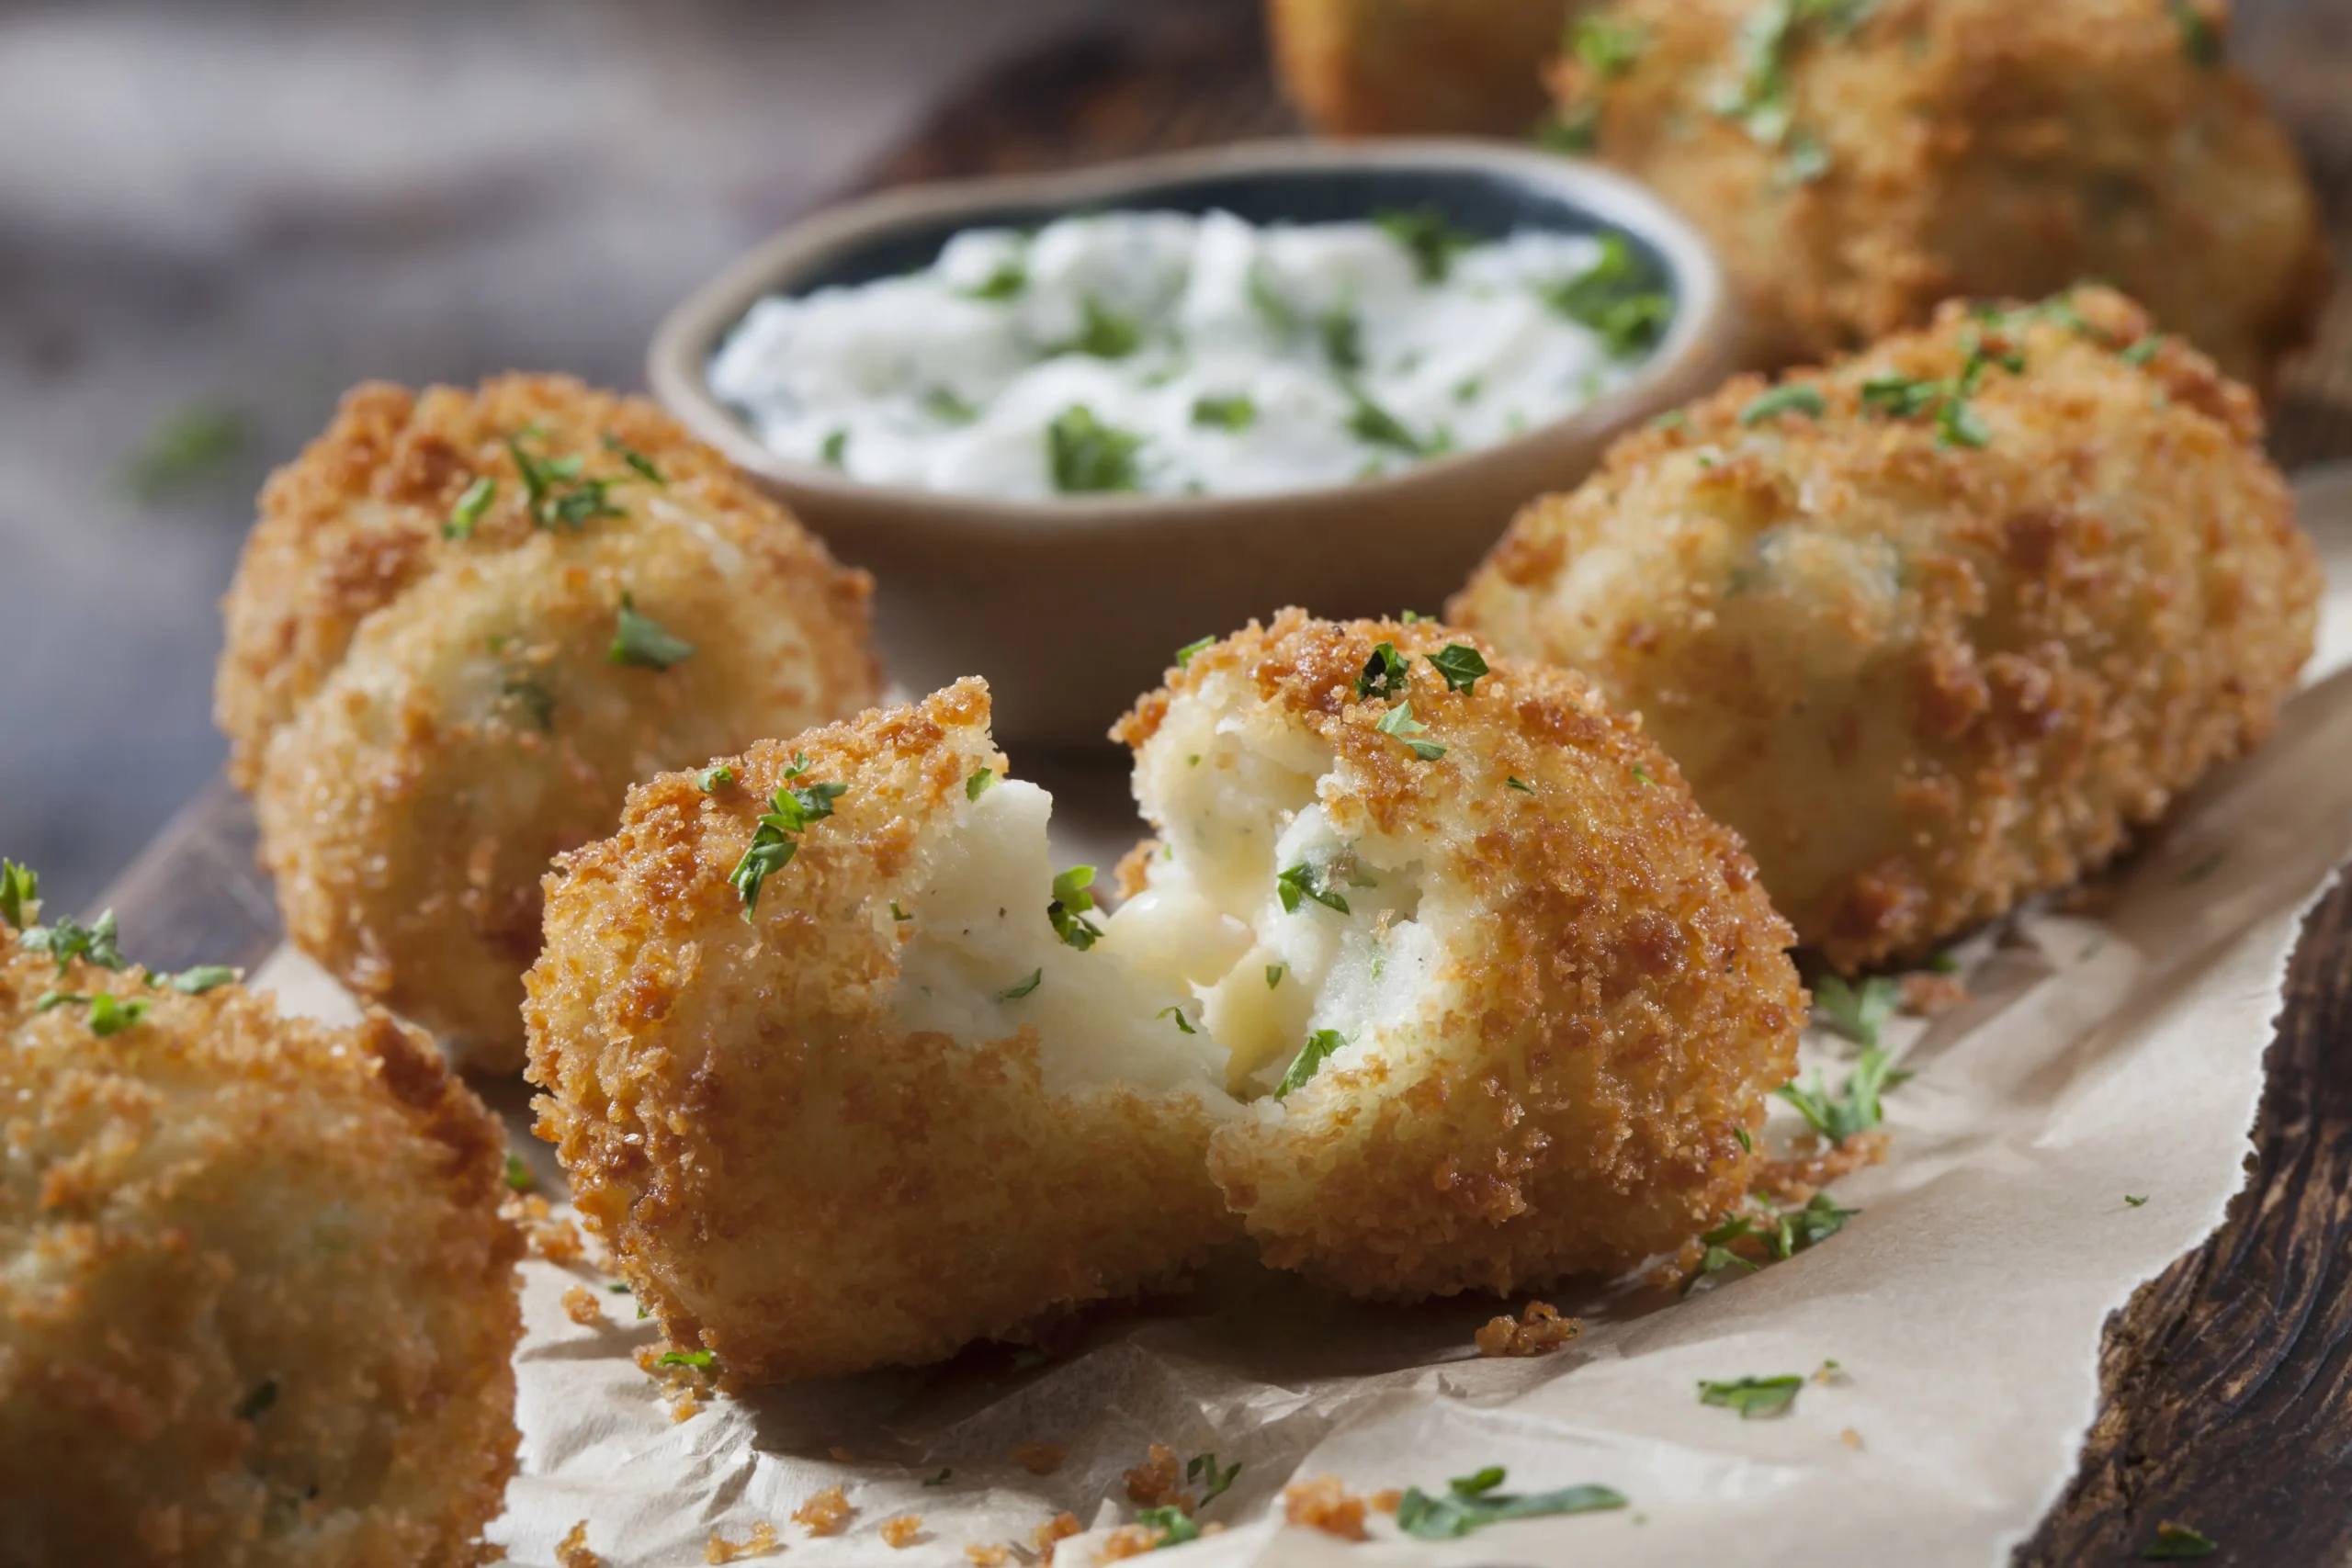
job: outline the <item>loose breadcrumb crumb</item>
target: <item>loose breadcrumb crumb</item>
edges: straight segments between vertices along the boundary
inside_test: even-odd
[[[605,1568],[605,1561],[586,1545],[587,1521],[582,1520],[575,1524],[557,1546],[557,1560],[561,1568]]]
[[[1124,1471],[1128,1499],[1141,1506],[1178,1506],[1190,1515],[1193,1501],[1180,1491],[1181,1467],[1176,1451],[1167,1444],[1150,1444],[1145,1463]]]
[[[1130,1524],[1118,1527],[1106,1535],[1094,1560],[1099,1564],[1141,1556],[1155,1551],[1169,1534],[1162,1527]]]
[[[636,1366],[661,1383],[661,1394],[669,1404],[673,1423],[681,1423],[702,1412],[704,1400],[715,1393],[715,1379],[712,1370],[678,1364],[662,1365],[661,1357],[676,1347],[663,1344],[639,1347],[632,1353]]]
[[[1950,976],[1930,973],[1914,973],[1904,976],[1901,983],[1902,1009],[1905,1013],[1931,1017],[1949,1011],[1965,1003],[1971,996],[1964,984]]]
[[[579,1261],[585,1255],[585,1247],[578,1228],[571,1220],[554,1217],[548,1200],[535,1193],[514,1195],[503,1201],[500,1213],[521,1229],[531,1252],[543,1259],[561,1266]]]
[[[904,1549],[915,1543],[922,1535],[923,1524],[922,1515],[908,1514],[894,1517],[884,1521],[878,1529],[883,1540],[893,1549]]]
[[[1865,1167],[1884,1162],[1891,1137],[1883,1130],[1855,1134],[1840,1143],[1825,1147],[1811,1134],[1799,1140],[1792,1156],[1758,1163],[1752,1180],[1752,1190],[1767,1194],[1783,1204],[1803,1204],[1826,1185]]]
[[[1011,1551],[1004,1546],[997,1543],[967,1543],[964,1550],[967,1562],[977,1568],[1003,1568],[1011,1560]]]
[[[566,1314],[575,1324],[584,1326],[601,1325],[605,1320],[602,1305],[595,1294],[583,1287],[574,1285],[564,1292],[560,1302]]]
[[[705,1562],[711,1564],[729,1563],[739,1560],[775,1554],[782,1549],[777,1528],[771,1522],[763,1519],[754,1522],[750,1538],[740,1543],[729,1541],[714,1529],[706,1547]]]
[[[1477,1331],[1474,1340],[1481,1356],[1489,1358],[1542,1356],[1562,1348],[1582,1332],[1580,1320],[1563,1317],[1552,1304],[1539,1301],[1528,1303],[1518,1321],[1506,1314],[1496,1316]]]
[[[1863,1446],[1862,1438],[1857,1430],[1849,1427],[1840,1432],[1840,1441],[1850,1450],[1860,1450]]]
[[[1290,1483],[1283,1490],[1285,1520],[1291,1525],[1313,1528],[1342,1539],[1359,1540],[1366,1539],[1364,1521],[1367,1509],[1367,1499],[1350,1494],[1337,1475],[1325,1474],[1307,1481]]]
[[[1066,1511],[1057,1515],[1032,1533],[1032,1544],[1040,1554],[1040,1568],[1046,1568],[1053,1562],[1057,1542],[1080,1533],[1081,1527],[1074,1515]]]
[[[841,1485],[833,1485],[817,1493],[792,1514],[793,1520],[806,1528],[811,1536],[820,1537],[837,1534],[842,1529],[854,1512]]]
[[[1064,1446],[1050,1441],[1034,1440],[1021,1443],[1012,1450],[1012,1457],[1016,1463],[1032,1473],[1040,1476],[1050,1474],[1059,1468],[1064,1459]]]
[[[1394,1516],[1401,1506],[1402,1490],[1395,1488],[1388,1488],[1374,1493],[1368,1501],[1372,1509],[1384,1515]]]

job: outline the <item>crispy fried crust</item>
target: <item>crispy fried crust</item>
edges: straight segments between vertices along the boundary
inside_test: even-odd
[[[1274,721],[1313,733],[1335,755],[1318,800],[1342,832],[1409,842],[1420,862],[1422,919],[1448,921],[1445,1009],[1383,1032],[1363,1056],[1329,1064],[1272,1114],[1225,1124],[1211,1144],[1211,1169],[1269,1259],[1363,1295],[1399,1297],[1514,1288],[1571,1272],[1620,1268],[1679,1244],[1740,1196],[1752,1159],[1736,1133],[1761,1123],[1766,1094],[1791,1076],[1805,998],[1786,951],[1792,934],[1767,900],[1736,837],[1702,814],[1670,760],[1580,676],[1521,660],[1430,622],[1323,623],[1293,609],[1194,655],[1114,732],[1146,757],[1178,705],[1206,702],[1224,722]],[[1354,681],[1381,640],[1411,659],[1409,703],[1444,756],[1428,762],[1377,726],[1393,703],[1356,700]],[[1465,639],[1483,649],[1492,671],[1457,694],[1420,657]]]
[[[706,796],[686,775],[665,775],[632,791],[616,836],[566,856],[548,880],[547,947],[529,976],[526,1008],[540,1135],[556,1144],[582,1213],[676,1343],[713,1349],[724,1382],[732,1385],[940,1359],[974,1338],[1016,1335],[1043,1315],[1169,1278],[1236,1229],[1202,1168],[1209,1116],[1196,1097],[1147,1098],[1124,1089],[1057,1094],[1043,1085],[1036,1031],[973,1044],[898,1028],[888,1009],[901,946],[920,926],[889,914],[925,845],[944,831],[976,768],[1005,769],[987,734],[987,687],[968,680],[923,702],[752,747],[733,763],[738,784]],[[808,762],[797,781],[844,784],[832,815],[802,833],[792,863],[767,879],[752,922],[728,879],[797,754]]]
[[[425,1043],[378,1013],[348,1031],[285,1019],[238,986],[188,998],[79,963],[62,977],[44,955],[0,959],[0,1084],[8,1156],[0,1171],[0,1561],[270,1568],[450,1568],[473,1562],[481,1529],[499,1512],[516,1451],[511,1356],[522,1332],[514,1274],[521,1241],[498,1213],[504,1149],[498,1126]],[[51,990],[136,992],[153,1002],[143,1021],[102,1040],[79,1003],[35,1013],[36,998]]]
[[[217,682],[217,718],[232,741],[232,776],[254,793],[288,932],[354,989],[450,1036],[470,1065],[510,1071],[521,1064],[520,976],[538,948],[539,878],[553,854],[608,832],[629,783],[867,705],[879,678],[866,642],[867,578],[838,569],[792,519],[648,402],[595,392],[564,378],[517,376],[489,381],[479,391],[366,385],[348,394],[331,429],[270,482],[224,609],[229,635]],[[509,437],[538,459],[577,458],[624,515],[535,526]],[[609,660],[622,594],[641,613],[695,645],[695,654],[663,672]],[[458,501],[482,477],[496,482],[496,497],[466,539],[444,536]],[[651,461],[664,484],[634,474],[607,436]]]
[[[2322,577],[2282,479],[2262,455],[2256,400],[2176,338],[2147,344],[2147,315],[2110,290],[2071,295],[2080,325],[2049,307],[1982,319],[1948,306],[1931,331],[1894,338],[1857,358],[1789,378],[1817,392],[1824,409],[1742,421],[1766,383],[1747,378],[1687,410],[1687,422],[1623,441],[1581,489],[1530,506],[1449,610],[1506,648],[1583,669],[1681,761],[1703,806],[1746,836],[1778,905],[1842,969],[1904,955],[2100,864],[2208,768],[2259,742],[2311,650]],[[2021,373],[1987,365],[1971,406],[1985,428],[1982,450],[1939,441],[1933,415],[1901,418],[1862,408],[1862,385],[1874,375],[1939,380],[1962,374],[1972,348],[2023,357]]]
[[[1285,94],[1319,132],[1342,135],[1448,132],[1521,135],[1533,125],[1544,105],[1542,64],[1557,46],[1566,7],[1561,0],[1270,0],[1267,9],[1271,45]]]
[[[1775,141],[1770,109],[1744,118],[1718,107],[1757,76],[1747,29],[1777,0],[1612,0],[1595,14],[1643,40],[1633,64],[1612,76],[1570,57],[1552,73],[1565,116],[1595,125],[1595,154],[1651,184],[1713,239],[1744,297],[1758,364],[1819,358],[1923,321],[1950,296],[2036,298],[2089,277],[2113,281],[2240,377],[2267,387],[2281,356],[2309,340],[2327,297],[2330,270],[2318,204],[2290,141],[2247,78],[2190,42],[2226,38],[2226,6],[2211,0],[1887,0],[1844,37],[1832,18],[1799,22],[1781,47],[1789,129]]]

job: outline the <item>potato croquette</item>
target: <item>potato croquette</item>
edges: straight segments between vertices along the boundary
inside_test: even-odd
[[[652,406],[549,377],[504,377],[470,392],[365,385],[348,395],[328,432],[269,483],[225,609],[229,637],[217,681],[217,716],[232,744],[232,777],[253,794],[288,933],[352,989],[433,1029],[468,1066],[511,1072],[522,1065],[521,976],[539,948],[540,877],[554,854],[610,833],[630,783],[863,708],[876,698],[879,673],[866,644],[868,579],[839,569],[793,520]]]
[[[1087,872],[1052,868],[1045,793],[1003,775],[981,682],[747,752],[713,791],[673,774],[633,791],[618,836],[567,856],[548,881],[547,939],[526,1004],[542,1134],[556,1143],[581,1209],[676,1343],[706,1347],[735,1384],[934,1359],[1083,1303],[1172,1279],[1246,1224],[1269,1259],[1367,1295],[1417,1297],[1624,1266],[1679,1245],[1739,1197],[1767,1092],[1789,1077],[1804,1001],[1775,915],[1734,837],[1701,815],[1670,762],[1575,674],[1482,654],[1429,623],[1332,626],[1294,612],[1200,652],[1121,725],[1160,847],[1130,862],[1134,897],[1102,918]]]
[[[1205,1043],[1159,1014],[1191,999],[1179,987],[1150,993],[1082,946],[1099,926],[1069,878],[1056,904],[1045,793],[1011,778],[989,736],[987,687],[968,680],[923,702],[749,749],[707,795],[692,775],[670,774],[631,791],[616,836],[565,856],[548,880],[545,950],[528,976],[526,1008],[540,1134],[557,1145],[580,1211],[675,1344],[709,1349],[726,1386],[939,1359],[978,1337],[1014,1337],[1048,1314],[1167,1280],[1238,1230],[1205,1171],[1207,1136],[1231,1108]]]
[[[1557,48],[1567,6],[1564,0],[1268,0],[1268,22],[1272,48],[1285,94],[1318,131],[1341,135],[1442,132],[1522,136],[1537,122],[1544,105],[1544,65]]]
[[[1528,507],[1449,611],[1506,649],[1582,669],[1682,764],[1702,806],[1745,836],[1777,906],[1841,970],[1902,957],[2100,865],[2210,767],[2258,743],[2312,649],[2321,574],[2282,478],[2263,457],[2256,400],[2119,294],[2085,288],[2037,307],[1945,307],[1932,328],[1771,387],[1751,377],[1617,446],[1580,490]]]
[[[2309,338],[2327,299],[2329,266],[2319,205],[2290,140],[2249,80],[2226,62],[2228,11],[2220,0],[1611,0],[1580,21],[1553,77],[1563,122],[1589,136],[1593,155],[1642,179],[1679,208],[1713,240],[1746,304],[1758,365],[1822,358],[1924,321],[1947,297],[2041,297],[2086,278],[2103,279],[2133,295],[2233,375],[2267,387],[2279,359]]]
[[[516,1233],[497,1215],[504,1157],[501,1130],[428,1044],[378,1012],[352,1030],[288,1020],[234,983],[190,996],[134,971],[31,953],[0,917],[0,1102],[6,1102],[6,1157],[0,1171],[0,1564],[219,1565],[222,1568],[453,1568],[476,1562],[481,1529],[500,1511],[517,1449],[512,1355],[520,1337]]]
[[[1288,611],[1194,655],[1114,732],[1136,750],[1136,793],[1163,847],[1131,864],[1145,883],[1110,921],[1102,949],[1199,998],[1200,1025],[1228,1055],[1227,1082],[1247,1111],[1216,1128],[1209,1168],[1268,1260],[1359,1295],[1396,1298],[1517,1288],[1570,1273],[1620,1269],[1680,1244],[1740,1197],[1752,1162],[1740,1134],[1760,1124],[1767,1094],[1791,1077],[1805,999],[1786,951],[1792,940],[1735,837],[1702,814],[1672,762],[1579,675],[1517,660],[1429,621],[1336,624]]]

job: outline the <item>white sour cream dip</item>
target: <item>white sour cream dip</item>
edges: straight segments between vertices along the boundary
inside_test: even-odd
[[[711,358],[709,386],[779,456],[837,467],[860,482],[1033,501],[1076,494],[1261,494],[1339,485],[1391,472],[1434,456],[1485,447],[1572,412],[1633,376],[1667,326],[1671,302],[1623,241],[1524,229],[1495,241],[1458,234],[1432,211],[1382,215],[1376,221],[1257,226],[1221,212],[1100,212],[1063,218],[1034,231],[978,228],[954,235],[933,265],[901,276],[758,301]]]

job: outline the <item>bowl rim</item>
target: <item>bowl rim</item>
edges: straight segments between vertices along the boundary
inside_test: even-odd
[[[1266,138],[1052,171],[940,181],[894,187],[814,210],[754,245],[668,312],[655,332],[647,353],[648,386],[697,438],[718,448],[736,467],[829,506],[919,511],[983,525],[1089,529],[1226,515],[1237,509],[1329,504],[1336,497],[1389,500],[1441,489],[1471,469],[1524,461],[1616,423],[1695,358],[1725,349],[1734,327],[1726,280],[1709,243],[1663,198],[1634,179],[1581,158],[1469,138],[1432,137],[1357,142]],[[1114,494],[1046,500],[1009,499],[856,480],[828,466],[785,457],[760,442],[707,384],[707,364],[719,343],[758,300],[779,291],[786,281],[895,228],[927,225],[1010,206],[1077,207],[1206,176],[1379,167],[1500,174],[1564,198],[1603,224],[1635,235],[1664,260],[1679,298],[1674,321],[1637,374],[1596,400],[1502,443],[1431,458],[1375,479],[1262,493],[1180,496]]]

